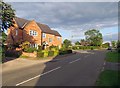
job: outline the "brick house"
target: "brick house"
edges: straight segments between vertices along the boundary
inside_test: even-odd
[[[50,29],[50,27],[44,24],[39,23],[33,20],[28,20],[21,18],[15,17],[14,20],[14,26],[12,26],[9,28],[8,29],[7,42],[8,46],[11,45],[18,43],[20,44],[21,43],[25,41],[26,41],[30,42],[30,46],[38,48],[38,45],[42,46],[45,45],[43,46],[47,45],[48,47],[54,45],[54,46],[58,46],[60,48],[62,44],[62,37],[57,31],[53,30]]]

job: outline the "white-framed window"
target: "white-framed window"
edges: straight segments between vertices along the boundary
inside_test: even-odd
[[[46,38],[46,34],[44,33],[42,33],[42,37],[45,38]]]
[[[60,39],[60,37],[56,37],[58,38],[59,41]]]
[[[52,38],[49,38],[49,42],[52,42]]]
[[[31,29],[29,34],[32,36],[37,36],[38,33],[36,31],[32,30]]]
[[[38,44],[30,44],[30,47],[37,48],[38,50]]]
[[[16,37],[18,34],[18,30],[16,28]]]

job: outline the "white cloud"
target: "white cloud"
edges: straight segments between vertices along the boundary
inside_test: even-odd
[[[21,0],[14,0],[16,1],[12,0],[5,0],[3,1],[10,2],[16,2],[14,1],[19,2],[118,2],[120,0],[23,0],[25,1]]]
[[[47,3],[43,2],[11,2],[9,3],[13,5],[12,6],[16,11],[16,15],[19,17],[28,19],[32,20],[33,19],[39,22],[47,24],[52,28],[69,31],[77,40],[78,37],[82,37],[84,36],[84,32],[89,29],[95,28],[99,29],[111,27],[118,26],[118,3],[116,2],[93,2],[95,3],[89,2],[66,2],[68,3],[62,2],[56,2],[52,3],[52,2]]]
[[[111,41],[120,39],[120,36],[118,36],[118,33],[114,33],[112,34],[108,34],[104,36],[103,37],[104,41]],[[120,34],[120,33],[119,32],[119,34]]]

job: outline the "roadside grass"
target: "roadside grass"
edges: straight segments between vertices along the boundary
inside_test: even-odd
[[[107,52],[106,55],[106,59],[104,59],[108,62],[120,62],[120,58],[118,57],[120,57],[120,53],[119,53],[115,51],[113,52]]]
[[[120,86],[119,80],[120,78],[120,71],[106,70],[102,72],[99,76],[98,80],[96,81],[96,85],[99,86]]]

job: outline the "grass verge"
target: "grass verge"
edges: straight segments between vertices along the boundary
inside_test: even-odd
[[[118,57],[120,57],[120,53],[113,51],[115,52],[107,52],[106,57],[105,61],[106,60],[108,62],[120,62],[120,58]]]
[[[120,71],[106,70],[104,71],[100,74],[98,79],[96,83],[97,86],[120,86],[119,80],[120,76]]]

